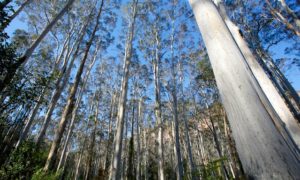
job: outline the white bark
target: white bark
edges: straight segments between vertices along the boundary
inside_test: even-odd
[[[64,90],[68,81],[75,61],[79,52],[80,48],[80,44],[86,32],[85,32],[89,19],[82,27],[78,39],[72,46],[70,50],[68,46],[61,71],[57,80],[55,84],[56,89],[54,91],[51,98],[50,103],[48,106],[48,109],[45,116],[44,121],[40,130],[39,133],[35,139],[37,146],[40,144],[45,134],[51,119],[54,110],[63,90]],[[71,55],[75,47],[76,44],[76,49],[68,66],[68,63],[71,57]]]
[[[44,88],[41,93],[31,113],[31,114],[27,120],[25,125],[21,132],[19,139],[15,147],[17,149],[22,142],[26,137],[30,129],[34,119],[36,115],[37,114],[41,104],[42,104],[42,101],[45,94],[46,88]]]
[[[267,98],[270,102],[272,106],[266,109],[270,112],[273,107],[276,112],[280,118],[284,123],[288,131],[299,148],[300,148],[300,128],[299,124],[288,107],[284,100],[280,95],[278,91],[272,82],[258,62],[253,55],[246,42],[240,34],[239,29],[228,17],[226,13],[225,8],[220,2],[219,5],[220,13],[224,20],[233,37],[242,53],[253,74]]]
[[[57,171],[63,166],[66,160],[66,152],[69,142],[70,138],[71,138],[75,122],[75,120],[80,103],[82,99],[83,93],[85,89],[90,73],[96,61],[99,48],[100,47],[96,48],[95,55],[94,53],[93,59],[88,68],[84,76],[83,84],[80,90],[78,99],[77,100],[74,108],[72,112],[72,115],[70,125],[63,148],[59,162],[57,167]]]
[[[156,46],[155,55],[155,59],[153,62],[153,70],[155,90],[155,119],[157,123],[158,129],[157,139],[158,149],[158,154],[157,158],[158,162],[158,176],[160,180],[164,180],[164,168],[163,170],[164,165],[164,161],[163,144],[163,126],[161,107],[161,101],[160,82],[160,70],[159,66],[160,60],[160,56],[159,52],[160,48],[160,40],[158,36],[159,36],[157,30],[155,33]]]
[[[275,117],[268,113],[265,106],[268,102],[261,98],[263,93],[258,87],[258,83],[256,82],[249,69],[246,65],[244,57],[222,19],[216,7],[211,0],[190,0],[198,25],[205,43],[214,72],[222,100],[226,110],[241,161],[245,172],[248,178],[265,179],[296,179],[300,178],[300,165],[298,151],[297,147],[289,138],[284,136],[279,132],[281,128],[276,122],[280,121]]]
[[[136,130],[137,136],[136,134],[137,148],[137,159],[136,176],[136,180],[140,180],[141,178],[140,170],[141,164],[140,146],[140,122],[143,118],[141,117],[143,116],[142,111],[142,103],[143,105],[142,99],[139,100],[138,109],[138,115],[136,125]]]
[[[52,169],[56,158],[58,149],[67,123],[68,121],[68,117],[72,111],[74,107],[75,98],[79,84],[88,55],[93,42],[97,31],[98,31],[99,23],[103,7],[103,4],[104,0],[102,0],[97,15],[96,19],[96,23],[94,27],[91,35],[90,38],[87,43],[84,53],[84,55],[81,61],[75,77],[74,83],[70,90],[69,96],[63,112],[62,115],[59,125],[55,132],[55,136],[50,149],[48,157],[46,163],[44,167],[44,171],[48,171]]]
[[[121,87],[121,93],[118,106],[117,123],[117,130],[114,141],[115,145],[112,168],[111,172],[110,177],[109,179],[113,180],[120,179],[121,177],[121,166],[122,144],[123,134],[125,113],[127,97],[128,82],[129,76],[129,67],[131,62],[131,58],[133,42],[134,31],[135,27],[135,23],[137,12],[137,8],[138,0],[134,0],[133,5],[132,19],[130,24],[128,37],[127,42],[124,59],[123,76]]]

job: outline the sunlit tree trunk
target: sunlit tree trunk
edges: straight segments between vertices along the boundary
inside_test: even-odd
[[[70,91],[66,106],[65,107],[58,127],[55,133],[55,137],[53,142],[52,143],[50,151],[48,156],[47,161],[44,167],[44,171],[48,171],[53,169],[54,163],[56,159],[59,146],[68,121],[68,117],[72,111],[74,107],[75,97],[83,71],[85,64],[86,60],[87,60],[90,49],[95,38],[96,33],[98,30],[99,23],[101,13],[102,13],[103,4],[104,0],[102,0],[101,3],[96,19],[96,24],[93,30],[90,38],[87,43],[83,58],[80,63],[80,65],[78,69],[76,74],[74,83]]]
[[[161,56],[159,51],[161,47],[159,35],[157,29],[155,32],[155,41],[156,45],[155,54],[155,58],[153,61],[153,73],[154,77],[155,97],[155,110],[154,108],[155,113],[155,117],[158,128],[157,140],[158,156],[157,154],[158,166],[158,176],[160,180],[164,180],[165,179],[164,170],[164,162],[163,143],[163,131],[162,110],[161,104],[160,77],[160,67],[159,69],[160,60]]]
[[[131,60],[133,41],[134,31],[135,27],[135,23],[137,12],[137,8],[138,0],[134,0],[133,2],[132,11],[132,18],[130,24],[129,31],[126,48],[125,51],[123,73],[123,77],[121,85],[121,94],[119,100],[117,119],[117,127],[116,134],[114,142],[115,142],[115,146],[113,158],[111,174],[109,179],[115,180],[121,178],[121,165],[122,143],[123,135],[124,123],[125,111],[126,107],[127,95],[128,84],[129,72],[129,67]]]
[[[193,180],[195,179],[196,169],[193,159],[192,151],[192,147],[190,138],[188,122],[186,115],[187,110],[186,107],[184,95],[183,86],[183,74],[184,74],[183,70],[183,66],[182,62],[179,63],[180,69],[180,73],[179,77],[181,89],[182,101],[182,117],[184,124],[185,141],[186,141],[188,153],[189,164],[191,172],[191,175]]]
[[[78,96],[79,96],[77,100],[74,108],[72,112],[72,115],[70,125],[64,144],[60,159],[57,168],[57,172],[61,167],[62,165],[63,167],[66,160],[66,152],[69,142],[70,138],[71,138],[74,126],[77,113],[80,103],[82,99],[83,93],[85,89],[90,73],[96,61],[99,48],[97,48],[94,54],[93,59],[86,72],[84,76],[84,78],[83,83]]]
[[[137,159],[136,176],[136,180],[140,180],[141,178],[141,153],[140,148],[141,144],[140,137],[140,123],[143,118],[142,107],[143,109],[142,104],[143,104],[142,97],[139,101],[138,106],[138,115],[136,121],[136,134],[137,150]]]
[[[22,142],[26,137],[30,129],[34,119],[36,115],[37,114],[41,104],[42,104],[43,99],[46,91],[46,88],[44,88],[41,93],[31,113],[31,114],[27,120],[25,125],[21,132],[19,139],[15,147],[17,149]]]
[[[86,169],[85,180],[92,179],[92,170],[93,156],[95,155],[94,150],[95,143],[96,137],[97,128],[98,122],[99,106],[99,99],[97,99],[96,105],[95,108],[95,113],[94,124],[94,128],[91,137],[91,141],[89,147],[88,155],[87,160],[87,165]],[[96,97],[98,98],[100,97]]]
[[[68,81],[75,61],[79,53],[80,49],[80,45],[86,32],[85,31],[89,21],[87,21],[80,31],[78,41],[75,42],[71,48],[71,49],[66,52],[63,65],[61,69],[61,71],[57,80],[56,81],[55,85],[55,89],[51,98],[42,126],[36,138],[35,139],[37,146],[39,146],[45,134],[50,122],[53,112],[60,97]],[[71,57],[71,55],[75,47],[76,46],[75,52],[72,56],[71,62],[70,62],[68,66],[68,63]]]
[[[172,73],[171,82],[172,80],[171,94],[173,102],[172,103],[172,112],[174,124],[173,128],[175,145],[175,153],[176,165],[176,169],[177,179],[179,180],[183,179],[184,173],[182,161],[182,157],[180,145],[179,126],[178,112],[178,108],[177,89],[177,78],[175,61],[174,56],[174,47],[175,33],[174,18],[172,21],[172,26],[171,45],[171,75]]]
[[[239,32],[239,28],[234,24],[232,22],[228,17],[226,13],[224,5],[220,1],[218,4],[220,13],[224,20],[233,37],[242,53],[247,63],[256,79],[264,93],[266,95],[272,106],[282,121],[284,122],[285,126],[300,149],[300,127],[297,121],[294,117],[292,113],[274,85],[261,66],[258,62],[253,55],[246,42],[243,38]],[[267,110],[270,111],[272,110]]]
[[[110,161],[112,145],[113,137],[112,125],[113,123],[115,108],[115,103],[116,95],[114,92],[111,98],[110,109],[109,117],[108,132],[108,138],[106,147],[106,151],[104,159],[104,168],[106,173],[108,172],[109,168],[111,162]]]
[[[226,110],[236,144],[239,156],[246,174],[248,178],[265,179],[296,179],[300,177],[300,167],[298,149],[296,145],[292,142],[290,137],[282,132],[282,128],[279,123],[280,119],[267,111],[265,106],[269,103],[266,98],[263,98],[263,93],[258,84],[251,73],[250,69],[246,66],[244,57],[237,45],[212,0],[189,0],[194,12],[198,25],[205,43],[214,72],[222,101]]]

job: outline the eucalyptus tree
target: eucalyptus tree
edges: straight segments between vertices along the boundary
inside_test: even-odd
[[[60,143],[68,121],[68,117],[71,112],[72,112],[75,100],[76,92],[77,92],[82,73],[87,59],[97,31],[98,31],[99,26],[99,22],[103,8],[104,0],[100,1],[100,6],[97,13],[95,25],[92,31],[92,33],[87,43],[84,51],[84,55],[80,63],[80,65],[78,69],[76,74],[74,83],[71,88],[69,93],[68,100],[63,112],[59,126],[56,131],[55,133],[55,137],[50,150],[47,161],[44,168],[44,171],[48,171],[54,168],[53,167],[53,166],[56,159],[56,154],[58,150]]]
[[[0,92],[2,92],[5,87],[11,82],[17,71],[20,66],[26,63],[35,50],[46,36],[48,33],[54,26],[57,22],[67,11],[72,5],[73,4],[75,0],[69,0],[65,5],[59,12],[44,29],[41,33],[37,38],[23,54],[17,61],[8,68],[8,70],[3,79],[1,79],[0,84]]]
[[[120,179],[121,175],[121,163],[122,145],[123,133],[125,117],[125,113],[127,97],[128,84],[129,74],[129,67],[131,62],[131,58],[133,46],[134,32],[135,28],[135,24],[138,8],[138,0],[134,0],[132,3],[132,11],[131,18],[129,24],[128,36],[127,38],[124,58],[123,75],[123,77],[121,85],[121,94],[119,98],[118,108],[117,121],[117,128],[115,137],[114,141],[115,145],[114,150],[112,166],[110,174],[110,179]]]
[[[84,21],[80,28],[78,35],[73,42],[69,39],[61,55],[63,56],[63,52],[64,54],[63,63],[59,73],[58,72],[58,77],[55,83],[55,88],[50,101],[42,126],[36,138],[35,139],[37,145],[39,146],[45,134],[50,122],[53,112],[62,93],[66,86],[65,85],[68,81],[70,77],[75,61],[78,57],[80,53],[82,43],[85,36],[88,25],[90,22],[93,15],[92,11],[87,18]],[[57,73],[58,70],[53,71]]]
[[[245,66],[245,60],[240,50],[226,26],[212,0],[190,0],[198,25],[203,37],[214,72],[222,100],[225,107],[235,140],[238,152],[244,169],[247,176],[253,178],[292,178],[296,178],[300,176],[299,172],[299,156],[297,147],[287,134],[280,131],[281,127],[277,125],[281,120],[273,114],[269,114],[265,106],[270,104],[259,87],[253,76]],[[240,97],[238,99],[234,98],[236,96]]]
[[[300,147],[300,127],[296,119],[293,114],[290,110],[284,99],[283,99],[271,80],[265,72],[248,47],[247,44],[241,35],[240,35],[238,27],[232,23],[226,13],[225,8],[221,2],[216,5],[219,7],[221,15],[230,31],[239,47],[241,51],[253,74],[257,80],[264,93],[267,97],[277,114],[285,125],[288,131],[291,135],[296,144]]]
[[[70,123],[66,138],[63,146],[63,150],[62,150],[60,159],[57,167],[57,171],[59,171],[62,166],[64,166],[64,165],[66,158],[67,147],[68,147],[70,139],[72,135],[73,130],[78,109],[80,104],[82,100],[83,94],[85,92],[86,86],[88,80],[92,69],[96,61],[99,50],[99,46],[97,46],[93,55],[92,60],[88,67],[86,73],[85,71],[83,82],[81,86],[80,90],[78,94],[78,98],[77,99],[74,107],[72,111],[72,114]]]
[[[253,7],[258,7],[260,8],[268,6],[265,1],[254,2],[244,2],[225,4],[230,11],[227,12],[232,19],[238,26],[243,38],[249,43],[249,47],[259,63],[266,72],[287,104],[289,109],[297,119],[299,119],[300,107],[300,99],[296,92],[281,70],[299,67],[299,59],[297,55],[299,50],[299,37],[286,30],[286,27],[274,19],[268,10],[262,11],[259,13],[255,11]],[[280,46],[284,53],[281,53],[275,49]],[[242,11],[248,14],[248,16],[243,16],[245,15],[238,12]],[[233,25],[231,25],[231,29],[237,29],[233,27]],[[278,63],[281,67],[281,69],[278,68]],[[226,21],[228,22],[228,17]],[[281,45],[287,43],[286,45]]]

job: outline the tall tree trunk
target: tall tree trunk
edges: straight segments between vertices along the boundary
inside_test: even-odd
[[[142,97],[139,101],[138,106],[138,115],[136,121],[136,134],[137,154],[137,158],[136,175],[136,180],[140,180],[141,178],[141,156],[140,145],[141,147],[140,138],[140,123],[143,118],[142,115],[143,117],[142,108],[142,103],[143,105]]]
[[[75,180],[79,179],[80,170],[80,166],[82,161],[82,157],[84,152],[88,136],[87,138],[87,136],[83,138],[83,143],[80,149],[79,156],[76,167],[74,178]],[[85,132],[84,134],[87,134],[89,127],[90,118],[87,118],[87,120]],[[93,112],[94,104],[95,103],[91,103],[90,109],[88,113],[89,115],[91,111],[92,112]],[[96,94],[95,92],[94,95],[92,99],[94,99]]]
[[[155,113],[155,117],[158,128],[157,141],[158,155],[157,153],[158,169],[158,177],[160,180],[164,180],[165,178],[164,170],[164,166],[163,139],[163,128],[161,100],[160,81],[160,70],[159,66],[160,62],[160,51],[161,47],[159,35],[157,30],[155,33],[156,48],[155,53],[155,59],[153,62],[153,73],[154,77],[155,95],[155,110],[154,108]]]
[[[175,89],[177,87],[173,87],[174,89],[172,90],[173,104],[172,102],[173,108],[173,118],[174,124],[173,128],[174,136],[175,145],[174,143],[175,148],[175,152],[176,166],[176,171],[177,179],[179,180],[183,179],[184,174],[183,171],[182,157],[181,153],[180,144],[179,129],[178,114],[177,97]]]
[[[94,128],[92,133],[91,140],[89,147],[89,150],[87,160],[87,166],[86,171],[85,180],[92,179],[92,166],[94,153],[94,149],[96,137],[96,134],[98,122],[99,106],[99,100],[100,102],[99,98],[96,103],[95,110],[95,111]]]
[[[174,58],[174,43],[175,37],[174,39],[175,33],[175,29],[174,25],[175,23],[175,19],[173,18],[172,22],[172,26],[171,45],[171,62],[172,60],[171,69],[171,75],[172,73],[171,82],[172,80],[171,94],[173,102],[172,103],[172,112],[174,124],[173,128],[175,143],[175,157],[177,165],[176,168],[177,179],[179,180],[183,179],[184,173],[182,161],[182,157],[180,145],[179,128],[178,109],[177,90],[177,78],[175,61],[177,61]]]
[[[43,99],[46,91],[46,87],[45,86],[41,93],[33,109],[31,114],[27,120],[25,125],[21,132],[19,139],[15,147],[17,149],[22,142],[26,137],[30,129],[34,119],[36,115],[37,114],[41,104],[42,104]]]
[[[192,180],[196,179],[196,173],[197,173],[195,165],[193,161],[192,148],[189,132],[188,119],[187,121],[186,112],[187,112],[186,108],[185,104],[186,105],[184,96],[183,83],[183,74],[184,74],[183,70],[183,66],[182,62],[179,63],[180,69],[180,73],[179,77],[181,89],[182,101],[182,114],[184,123],[184,127],[185,139],[187,145],[188,153],[189,164],[191,172]]]
[[[292,142],[289,136],[285,135],[280,132],[282,128],[278,123],[280,119],[272,114],[269,114],[265,107],[268,103],[267,98],[263,98],[263,93],[245,63],[245,59],[226,26],[212,0],[190,0],[198,25],[203,37],[214,72],[222,100],[226,110],[241,161],[246,174],[248,178],[267,179],[279,178],[280,179],[296,179],[300,177],[300,166],[298,150],[297,146]]]
[[[216,149],[219,157],[219,159],[224,158],[223,155],[221,146],[218,136],[217,131],[215,127],[214,120],[213,122],[212,116],[210,112],[210,110],[207,103],[206,102],[206,107],[208,111],[209,114],[208,117],[210,121],[212,127],[211,132],[212,130],[213,137],[215,144]],[[230,179],[230,177],[225,165],[222,159],[221,164],[222,168],[226,179]]]
[[[89,20],[88,19],[84,26],[82,26],[78,40],[73,45],[70,51],[69,49],[68,49],[65,56],[63,65],[61,69],[62,69],[57,80],[55,84],[55,89],[51,98],[50,105],[49,103],[48,109],[45,116],[44,121],[40,130],[35,140],[37,146],[38,148],[45,134],[50,122],[53,112],[60,97],[68,81],[75,61],[79,53],[80,49],[80,45],[84,37],[87,25],[88,25]],[[72,56],[71,62],[68,64],[70,58],[76,44],[76,48],[74,53]]]
[[[109,169],[109,167],[111,163],[110,161],[112,145],[113,137],[112,125],[113,123],[115,109],[115,103],[116,95],[114,92],[111,99],[110,109],[108,131],[108,139],[107,143],[105,156],[104,161],[105,174],[106,173],[107,173]]]
[[[10,84],[10,83],[18,69],[21,65],[25,64],[38,46],[48,33],[54,26],[60,18],[64,15],[74,2],[76,0],[69,0],[65,6],[63,8],[54,18],[45,28],[39,36],[31,45],[25,52],[22,57],[20,57],[16,63],[12,65],[7,73],[4,78],[4,79],[0,81],[0,92],[2,92],[5,87]]]
[[[113,161],[112,167],[111,174],[109,179],[113,180],[120,179],[121,177],[121,165],[122,143],[123,136],[124,122],[124,115],[126,107],[127,95],[128,84],[129,74],[129,68],[131,61],[132,50],[133,42],[134,31],[135,27],[135,23],[137,12],[137,8],[138,0],[134,0],[133,2],[132,17],[129,29],[129,32],[127,42],[124,59],[124,69],[122,82],[121,87],[121,94],[118,107],[117,122],[118,120],[117,126],[117,130],[115,138],[115,145]]]
[[[134,172],[135,167],[134,166],[134,128],[135,112],[135,105],[134,101],[136,100],[133,100],[132,103],[132,113],[131,130],[131,135],[129,143],[128,152],[128,159],[127,166],[128,164],[127,173],[127,179],[130,180],[134,180],[135,177]]]
[[[99,8],[96,20],[96,24],[91,35],[90,39],[88,40],[83,59],[82,59],[76,75],[74,83],[70,91],[69,97],[68,98],[67,103],[63,112],[61,120],[59,124],[59,126],[55,133],[55,137],[53,142],[52,143],[51,147],[46,164],[45,163],[44,171],[48,172],[46,171],[53,169],[54,163],[55,162],[57,153],[65,128],[68,121],[68,117],[72,111],[74,106],[75,98],[76,93],[78,88],[81,76],[83,72],[84,66],[88,56],[91,47],[97,31],[98,29],[99,24],[100,16],[102,12],[103,4],[104,0],[102,0],[101,3],[100,8]]]
[[[71,138],[74,126],[77,113],[80,103],[82,99],[83,93],[85,89],[90,73],[94,65],[97,58],[99,47],[97,47],[94,54],[93,59],[86,72],[84,76],[84,78],[82,86],[79,93],[78,98],[76,102],[75,106],[72,112],[72,115],[70,125],[63,148],[59,162],[57,168],[57,172],[61,167],[62,165],[63,167],[66,159],[66,152],[69,142],[70,138]]]
[[[300,149],[300,127],[297,121],[294,117],[292,113],[274,85],[267,75],[264,70],[258,62],[253,55],[246,42],[240,34],[239,32],[239,28],[234,24],[232,22],[228,17],[224,5],[221,3],[218,4],[220,13],[224,20],[233,37],[245,59],[252,72],[264,93],[266,95],[272,106],[282,121],[284,122],[285,126]],[[271,109],[267,111],[272,111]]]

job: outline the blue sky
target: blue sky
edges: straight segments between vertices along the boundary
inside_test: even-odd
[[[287,70],[284,71],[284,73],[287,78],[291,83],[294,88],[298,91],[300,91],[300,68],[295,66],[293,66]],[[289,44],[288,42],[284,42],[282,43],[277,44],[279,45],[274,46],[270,49],[272,54],[271,54],[274,59],[276,59],[282,57],[292,57],[285,54],[284,53],[285,48],[290,45]],[[27,30],[28,27],[27,27],[26,23],[21,20],[23,19],[17,18],[13,21],[12,21],[8,28],[7,27],[6,31],[11,37],[16,29],[22,29]],[[21,16],[19,17],[22,17],[22,13]]]

